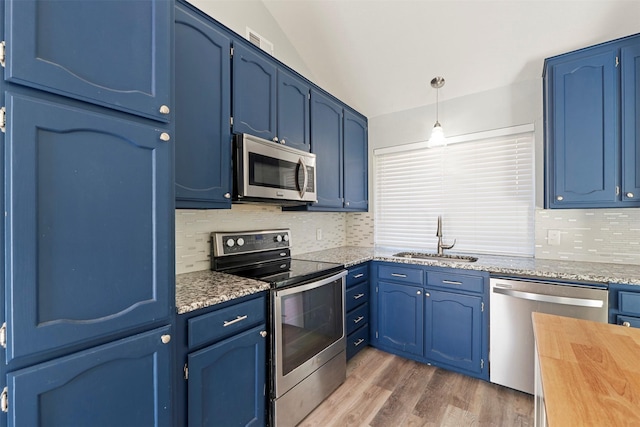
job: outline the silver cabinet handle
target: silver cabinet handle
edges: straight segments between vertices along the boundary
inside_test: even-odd
[[[286,141],[283,139],[279,142],[284,145],[286,144]]]
[[[425,297],[430,297],[430,293],[429,292],[425,292]]]
[[[230,193],[225,193],[224,196],[224,198],[228,199],[232,198],[231,197]]]
[[[356,324],[363,320],[364,318],[364,316],[359,316],[358,318],[354,319],[354,323]]]
[[[277,136],[273,138],[272,141],[275,142],[279,142],[278,137]]]
[[[356,300],[361,298],[366,295],[362,293],[359,294],[355,295],[354,294],[353,299]]]
[[[625,320],[622,324],[622,326],[626,327],[630,327],[631,326],[630,322],[626,321]]]
[[[462,282],[456,281],[442,280],[442,283],[446,284],[457,285],[462,285]]]
[[[356,347],[363,343],[364,341],[365,340],[361,338],[359,339],[353,343]]]
[[[262,338],[263,336],[263,338],[267,336],[267,332],[265,331],[261,331],[260,334]]]
[[[364,276],[364,275],[365,274],[362,273],[358,274],[352,277],[355,279],[357,279]]]
[[[159,108],[159,112],[164,115],[166,115],[170,113],[170,108],[168,106],[164,105],[163,105]]]
[[[417,293],[416,291],[417,295],[421,295],[421,291],[417,291]]]
[[[602,308],[605,303],[601,300],[597,300],[565,297],[541,294],[520,291],[509,289],[499,288],[495,287],[492,292],[522,299],[534,301],[555,303],[558,304],[588,307]]]
[[[629,198],[633,198],[634,196],[635,195],[631,192],[627,192],[629,193],[626,193],[626,197]]]
[[[167,142],[171,139],[169,134],[165,132],[164,132],[160,134],[159,139],[164,142]]]
[[[392,273],[391,276],[395,277],[406,278],[407,276],[406,274]]]
[[[229,321],[224,321],[223,323],[223,327],[226,327],[241,321],[247,319],[248,317],[248,315],[243,315],[245,316],[237,316],[236,319]]]
[[[558,201],[562,201],[564,199],[563,196],[557,196],[556,199]]]
[[[161,336],[161,342],[164,344],[168,344],[170,342],[171,338],[171,336],[167,334]]]

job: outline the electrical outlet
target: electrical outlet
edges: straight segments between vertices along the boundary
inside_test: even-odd
[[[316,238],[318,241],[322,240],[323,236],[322,234],[322,230],[321,228],[317,228],[316,231]]]
[[[547,239],[547,244],[550,245],[555,246],[559,246],[561,242],[561,234],[560,230],[548,230]]]

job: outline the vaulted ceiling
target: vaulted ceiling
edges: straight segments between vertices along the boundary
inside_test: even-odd
[[[428,83],[435,76],[444,76],[446,83],[439,93],[441,101],[541,77],[544,58],[605,41],[640,32],[640,0],[605,0],[595,1],[573,0],[511,0],[505,1],[459,0],[262,0],[311,71],[317,83],[370,117],[435,103],[436,92]]]

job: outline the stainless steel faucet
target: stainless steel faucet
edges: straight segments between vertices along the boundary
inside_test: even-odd
[[[449,245],[447,245],[443,244],[442,237],[442,218],[440,214],[438,217],[437,226],[437,230],[436,235],[438,238],[437,253],[438,257],[444,255],[443,250],[446,249],[450,249],[454,247],[456,242],[455,238],[453,244]]]

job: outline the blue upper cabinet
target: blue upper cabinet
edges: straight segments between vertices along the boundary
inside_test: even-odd
[[[6,69],[4,75],[6,81],[32,87],[165,122],[170,121],[171,56],[172,46],[171,15],[174,2],[167,0],[111,1],[37,1],[5,0],[5,15]]]
[[[33,97],[6,92],[7,122],[4,159],[5,177],[6,271],[7,361],[72,347],[169,319],[172,307],[173,251],[172,148],[167,140],[170,135],[154,127]]]
[[[213,26],[208,19],[184,5],[178,3],[176,7],[175,46],[175,90],[176,94],[175,145],[176,208],[231,208],[231,132],[230,123],[231,93],[230,59],[231,39]]]
[[[8,427],[48,425],[53,426],[147,426],[159,427],[171,425],[171,346],[163,343],[163,336],[169,335],[170,327],[164,327],[50,361],[9,373],[7,377],[9,407],[6,422]]]
[[[311,90],[311,144],[312,152],[316,154],[317,180],[317,188],[318,202],[313,205],[314,208],[343,208],[343,108],[341,104],[315,90]]]
[[[239,41],[235,41],[233,45],[233,88],[232,92],[233,100],[233,133],[247,133],[270,140],[276,138],[276,114],[277,69],[275,63]]]
[[[636,206],[640,201],[640,41],[636,45],[621,48],[622,76],[621,86],[622,94],[622,159],[623,163],[622,188],[622,201],[635,202]]]
[[[282,69],[278,69],[277,117],[277,136],[280,143],[305,151],[310,151],[310,114],[309,110],[310,102],[310,85],[301,79]]]
[[[344,113],[344,210],[349,210],[368,211],[368,154],[367,119],[345,108]]]
[[[545,202],[547,207],[558,208],[640,207],[640,182],[638,146],[640,140],[638,136],[640,95],[638,90],[640,36],[633,36],[548,59],[545,64],[545,142],[547,168]]]

